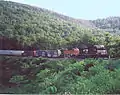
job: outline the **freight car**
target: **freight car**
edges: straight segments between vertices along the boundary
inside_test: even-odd
[[[39,57],[39,56],[44,57],[55,58],[61,56],[61,51],[59,50],[36,50],[36,56]]]
[[[0,50],[0,55],[11,56],[22,56],[24,53],[24,51],[18,50]]]
[[[51,58],[58,57],[61,55],[61,51],[59,50],[47,50],[47,57],[53,57]]]
[[[30,51],[25,50],[23,54],[21,55],[24,56],[30,56],[35,57],[36,55],[36,50]]]
[[[36,50],[36,57],[47,57],[47,51],[45,50]]]
[[[104,45],[94,45],[88,46],[82,45],[81,47],[77,48],[68,49],[48,50],[36,50],[30,51],[24,50],[26,51],[18,50],[0,50],[0,55],[4,55],[9,56],[9,55],[14,56],[25,56],[40,57],[45,57],[54,58],[58,58],[63,57],[61,58],[67,57],[71,57],[86,58],[92,58],[90,57],[94,58],[103,57],[108,57],[108,54],[106,49]]]

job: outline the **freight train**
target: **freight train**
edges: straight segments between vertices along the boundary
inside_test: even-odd
[[[94,45],[90,47],[86,46],[81,48],[82,47],[77,48],[77,47],[70,49],[66,48],[66,49],[50,50],[36,50],[30,51],[24,50],[26,51],[22,50],[0,50],[0,55],[13,56],[26,56],[39,57],[43,57],[54,58],[58,58],[63,57],[61,58],[69,57],[73,57],[84,58],[88,58],[93,57],[91,58],[103,57],[107,57],[109,56],[107,51],[104,45]]]

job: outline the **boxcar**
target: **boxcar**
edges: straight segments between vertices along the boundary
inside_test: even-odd
[[[59,50],[47,50],[47,57],[53,57],[51,58],[58,57],[61,55],[61,51]]]
[[[61,55],[61,51],[59,50],[37,50],[36,52],[36,56],[41,57],[59,57]]]
[[[36,56],[39,57],[46,57],[47,55],[47,51],[45,50],[36,50]]]

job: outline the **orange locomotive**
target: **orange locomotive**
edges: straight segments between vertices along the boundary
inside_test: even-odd
[[[78,56],[80,52],[78,48],[74,48],[71,50],[67,50],[69,49],[63,50],[63,53],[66,58],[67,57],[74,56]]]

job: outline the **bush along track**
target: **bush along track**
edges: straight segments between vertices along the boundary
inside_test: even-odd
[[[94,59],[86,59],[79,62],[74,60],[69,60],[53,61],[49,61],[42,64],[42,65],[37,63],[39,63],[41,59],[35,58],[37,59],[17,59],[16,63],[18,64],[19,63],[22,69],[24,73],[20,74],[19,72],[16,74],[12,75],[12,76],[9,81],[10,82],[17,84],[19,84],[15,87],[11,86],[13,87],[10,88],[3,86],[0,88],[0,93],[6,93],[31,94],[29,93],[38,94],[63,94],[67,93],[76,94],[110,94],[110,93],[114,94],[118,94],[120,91],[119,92],[120,86],[119,87],[120,80],[119,82],[120,76],[120,71],[119,66],[120,60],[112,60]],[[26,64],[23,63],[26,62]],[[35,63],[36,63],[38,64],[36,65]],[[29,69],[28,72],[27,69],[28,69]],[[5,90],[2,89],[5,88]],[[25,69],[26,69],[26,71],[24,70]]]

